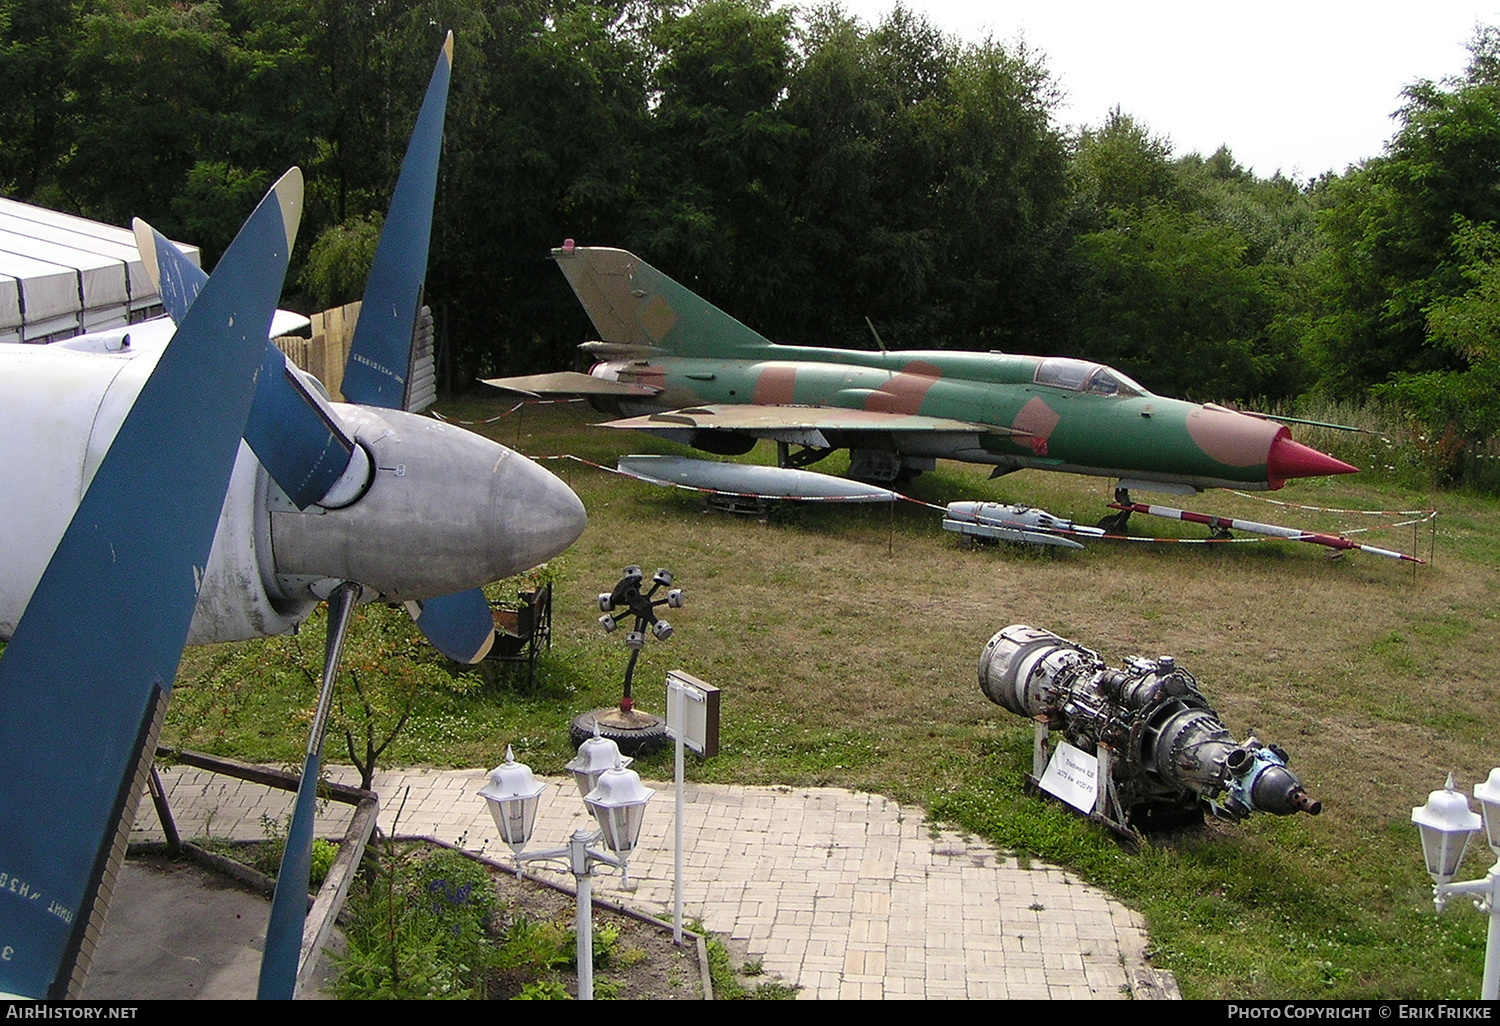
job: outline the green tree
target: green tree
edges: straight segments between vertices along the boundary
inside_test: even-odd
[[[75,32],[64,25],[59,31],[69,39],[64,105],[57,118],[68,134],[50,176],[56,189],[78,212],[121,225],[141,215],[169,234],[198,243],[211,267],[265,184],[292,164],[309,162],[319,125],[307,35],[316,28],[309,14],[289,0],[231,0],[180,5],[154,0],[118,0],[82,8]]]
[[[1427,343],[1462,362],[1462,369],[1398,374],[1392,383],[1376,386],[1376,393],[1395,400],[1422,422],[1443,450],[1444,465],[1439,468],[1452,480],[1464,470],[1464,458],[1479,444],[1500,432],[1500,230],[1493,223],[1478,225],[1459,220],[1452,242],[1461,262],[1460,275],[1470,286],[1466,292],[1438,300],[1428,310]]]
[[[1486,224],[1500,219],[1500,120],[1500,30],[1482,29],[1470,45],[1471,61],[1464,76],[1441,85],[1427,80],[1407,87],[1399,115],[1401,126],[1385,152],[1329,185],[1330,203],[1321,220],[1326,244],[1317,275],[1324,311],[1309,337],[1309,348],[1319,367],[1323,388],[1340,397],[1356,397],[1393,375],[1462,370],[1462,360],[1452,348],[1427,344],[1428,315],[1432,307],[1471,289],[1457,245],[1455,223]]]
[[[1071,176],[1075,191],[1073,222],[1080,234],[1073,251],[1077,282],[1068,348],[1074,354],[1115,364],[1157,391],[1204,400],[1288,399],[1307,385],[1308,371],[1300,350],[1300,329],[1305,319],[1305,265],[1314,250],[1314,201],[1293,183],[1280,177],[1262,181],[1238,164],[1225,146],[1207,158],[1195,153],[1173,160],[1169,139],[1154,135],[1144,123],[1115,109],[1099,129],[1084,129],[1075,140]]]
[[[23,200],[58,203],[60,197],[47,195],[57,185],[57,168],[72,142],[73,116],[67,99],[71,87],[69,72],[81,34],[81,22],[91,9],[88,0],[0,0],[0,87],[7,100],[0,108],[0,189]]]
[[[901,5],[871,30],[833,6],[814,9],[800,38],[801,61],[793,71],[782,110],[797,130],[787,201],[795,245],[787,263],[808,286],[788,296],[767,324],[782,339],[860,346],[871,344],[864,319],[870,316],[890,344],[911,347],[1049,346],[1057,338],[1060,234],[1066,209],[1065,148],[1050,120],[1057,94],[1044,64],[1029,50],[992,43],[962,46]]]
[[[654,97],[641,180],[642,203],[629,229],[632,240],[645,252],[671,254],[663,263],[692,287],[708,294],[752,324],[773,327],[788,293],[805,287],[790,268],[787,198],[796,128],[787,118],[782,104],[793,62],[791,9],[772,9],[769,0],[709,0],[663,20],[650,37],[658,60],[649,86]]]
[[[1181,181],[1172,160],[1172,146],[1169,138],[1153,135],[1143,122],[1115,107],[1109,112],[1103,125],[1096,129],[1085,127],[1074,140],[1070,172],[1081,222],[1088,228],[1101,226],[1113,211],[1140,209],[1159,203],[1173,203],[1181,197]]]
[[[329,309],[361,298],[375,256],[384,222],[379,214],[366,217],[355,217],[324,230],[312,245],[302,277],[316,309]]]
[[[930,25],[898,6],[881,26],[872,31],[834,5],[812,10],[801,40],[802,59],[791,80],[783,110],[800,131],[794,143],[795,174],[788,201],[802,263],[797,272],[822,283],[783,311],[780,330],[784,340],[867,346],[871,341],[863,317],[872,317],[894,344],[907,344],[918,334],[916,310],[924,302],[937,262],[930,182],[938,161],[932,130],[951,67],[952,47]]]
[[[649,58],[645,38],[660,16],[657,7],[624,3],[592,5],[561,0],[539,0],[494,8],[479,48],[487,72],[475,86],[472,107],[450,112],[439,226],[434,241],[429,293],[455,341],[454,376],[459,382],[485,372],[553,369],[572,358],[572,345],[585,339],[587,321],[547,253],[567,236],[595,245],[627,245],[623,224],[637,200],[646,111]]]
[[[226,113],[235,107],[231,92],[244,74],[217,3],[205,3],[179,8],[137,2],[115,6],[86,17],[73,65],[73,99],[78,125],[74,143],[60,170],[63,187],[82,200],[89,214],[122,225],[133,215],[146,216],[170,234],[180,228],[169,212],[190,171],[205,154],[224,155],[218,140]]]
[[[1296,341],[1276,325],[1277,271],[1247,263],[1247,244],[1237,231],[1196,214],[1183,214],[1157,204],[1137,213],[1119,214],[1116,225],[1080,238],[1079,257],[1086,271],[1078,303],[1073,344],[1076,352],[1117,366],[1157,392],[1200,399],[1283,397],[1294,393]]]
[[[1289,268],[1305,266],[1317,257],[1321,243],[1317,230],[1317,191],[1314,187],[1304,188],[1277,173],[1269,179],[1258,178],[1236,163],[1227,148],[1222,147],[1206,160],[1193,153],[1177,162],[1177,173],[1195,199],[1192,209],[1237,231],[1246,240],[1248,261],[1257,264],[1265,263]]]
[[[934,296],[940,308],[951,310],[955,328],[948,345],[964,348],[1051,349],[1061,340],[1068,291],[1062,264],[1068,239],[1063,227],[1067,213],[1066,148],[1051,119],[1059,95],[1040,56],[1020,46],[1008,48],[989,40],[960,52],[952,74],[952,112],[943,120],[947,128],[942,175],[936,186],[942,279]]]

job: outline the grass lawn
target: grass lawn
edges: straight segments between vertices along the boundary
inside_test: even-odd
[[[382,764],[494,765],[508,743],[539,772],[557,773],[572,754],[566,728],[572,715],[617,700],[627,651],[597,626],[596,593],[610,589],[626,564],[671,568],[689,599],[668,642],[649,641],[636,674],[638,702],[660,713],[664,671],[678,666],[723,688],[722,755],[690,763],[689,775],[702,781],[839,786],[882,792],[1005,847],[1063,864],[1144,913],[1158,964],[1175,972],[1189,998],[1477,997],[1483,957],[1485,920],[1461,901],[1435,916],[1410,811],[1453,770],[1465,792],[1500,760],[1495,738],[1500,501],[1410,490],[1375,476],[1296,482],[1273,497],[1310,506],[1441,510],[1434,539],[1425,525],[1416,538],[1428,567],[1293,543],[1171,545],[1095,542],[1080,553],[961,547],[925,507],[802,505],[772,512],[768,524],[705,511],[696,495],[640,484],[570,460],[546,464],[569,482],[588,508],[591,524],[577,545],[548,569],[558,582],[554,651],[543,661],[534,691],[505,671],[462,675],[420,643],[403,614],[365,607],[345,661],[367,692],[369,717],[345,681],[343,723],[382,730],[416,694],[412,714]],[[1263,817],[1160,839],[1129,855],[1104,831],[1021,789],[1030,761],[1031,726],[982,697],[975,664],[990,634],[1012,622],[1041,626],[1098,651],[1115,667],[1129,655],[1176,655],[1235,733],[1281,744],[1325,812],[1319,817]],[[166,740],[244,758],[300,764],[322,648],[320,613],[294,638],[188,651]],[[985,468],[946,463],[906,489],[930,503],[972,498],[1024,502],[1089,523],[1102,515],[1112,481],[1027,471],[989,482]],[[601,417],[579,406],[547,406],[475,427],[535,457],[569,453],[610,465],[616,453],[684,451],[663,442],[588,427]],[[1185,500],[1145,497],[1208,512],[1324,531],[1367,525],[1353,519],[1290,510],[1221,492]],[[438,404],[447,417],[482,422],[507,406],[482,398]],[[1198,526],[1137,517],[1134,532],[1202,538]],[[1355,536],[1381,547],[1413,551],[1412,527]],[[670,778],[669,753],[637,764],[648,777]],[[1480,876],[1491,859],[1481,845],[1463,869]],[[343,738],[333,734],[326,756],[346,760]],[[770,463],[769,442],[752,455]]]

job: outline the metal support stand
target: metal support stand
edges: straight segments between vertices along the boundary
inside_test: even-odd
[[[1085,813],[1092,819],[1104,825],[1121,838],[1132,843],[1140,842],[1140,834],[1127,824],[1127,811],[1120,798],[1113,771],[1113,765],[1117,755],[1113,748],[1097,743],[1094,747],[1098,776],[1093,808]],[[1041,783],[1052,755],[1051,734],[1046,716],[1033,718],[1033,769],[1027,779],[1032,788],[1042,790]]]
[[[592,912],[592,875],[596,864],[600,863],[626,870],[626,861],[589,846],[602,838],[601,832],[579,829],[573,833],[567,847],[517,855],[518,866],[533,861],[567,859],[569,871],[575,876],[577,902],[575,919],[578,989],[577,999],[591,1001],[594,997],[593,975]]]
[[[148,779],[148,790],[162,826],[169,853],[175,857],[182,852],[182,842],[168,804],[164,787],[156,764],[153,760]]]
[[[1116,787],[1113,766],[1115,759],[1115,751],[1104,743],[1095,746],[1099,777],[1096,795],[1095,815],[1118,833],[1125,835],[1134,836],[1134,832],[1126,825],[1126,810],[1122,807]]]
[[[1033,751],[1033,766],[1032,775],[1039,781],[1045,771],[1049,755],[1049,728],[1047,722],[1044,718],[1037,718],[1033,720],[1034,726]]]
[[[680,947],[683,940],[682,924],[683,920],[683,868],[685,804],[684,791],[685,761],[684,752],[685,746],[682,734],[678,733],[675,739],[675,825],[673,943]]]
[[[1434,904],[1439,914],[1445,910],[1448,899],[1455,895],[1473,895],[1475,908],[1489,917],[1486,950],[1480,1000],[1491,1001],[1500,1000],[1500,860],[1488,870],[1484,879],[1454,883],[1434,885]]]
[[[305,763],[274,894],[261,968],[258,996],[262,999],[294,999],[302,982],[301,967],[311,953],[306,950],[305,931],[315,814],[324,737],[331,714],[332,695],[345,638],[361,586],[345,581],[330,594],[324,672],[320,696],[309,738]]]

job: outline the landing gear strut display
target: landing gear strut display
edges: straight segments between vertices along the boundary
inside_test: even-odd
[[[1217,815],[1238,821],[1257,811],[1280,815],[1320,813],[1322,804],[1308,794],[1300,778],[1287,768],[1287,753],[1252,737],[1238,743],[1198,688],[1196,680],[1167,655],[1154,660],[1131,656],[1123,669],[1110,668],[1097,653],[1043,629],[1014,624],[993,635],[979,661],[979,682],[988,699],[1036,722],[1034,773],[1039,786],[1124,832],[1142,831],[1197,820],[1205,807]],[[1058,733],[1067,743],[1051,744]]]

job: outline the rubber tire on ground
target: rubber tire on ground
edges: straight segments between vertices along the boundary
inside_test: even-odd
[[[670,741],[666,731],[665,720],[649,714],[637,714],[649,721],[638,727],[599,722],[599,735],[615,741],[623,755],[636,756],[646,754],[666,747]],[[570,737],[575,748],[594,735],[597,714],[619,713],[617,707],[607,707],[588,712],[575,717],[570,726]]]

